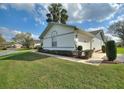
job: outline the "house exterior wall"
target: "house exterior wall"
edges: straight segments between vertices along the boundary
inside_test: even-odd
[[[95,50],[101,50],[102,45],[104,45],[104,43],[101,37],[100,33],[98,33],[95,38],[92,39],[92,49],[95,48]]]
[[[95,50],[100,50],[102,45],[104,45],[104,44],[101,37],[100,33],[99,33],[95,36],[94,37],[94,38],[89,35],[85,33],[80,33],[77,31],[75,30],[74,32],[74,28],[72,28],[64,26],[58,25],[53,25],[55,26],[51,27],[49,31],[47,32],[42,41],[43,43],[43,49],[52,50],[73,50],[77,49],[75,47],[75,43],[77,47],[78,46],[81,45],[83,48],[83,50],[91,49],[95,48]],[[57,42],[57,46],[55,47],[52,46],[52,33],[56,31],[57,33],[56,38]],[[77,34],[77,38],[76,36]]]
[[[75,49],[74,40],[74,34],[73,30],[75,29],[67,27],[58,25],[54,25],[47,33],[44,37],[43,42],[43,47],[44,49],[53,50],[74,50]],[[57,47],[52,47],[52,36],[51,38],[52,32],[56,31],[57,33],[56,40],[57,38]]]
[[[76,45],[79,46],[81,45],[83,48],[84,49],[82,50],[93,49],[95,48],[96,52],[98,50],[101,50],[102,45],[104,45],[103,41],[99,32],[94,38],[91,38],[87,36],[82,34],[78,34]]]
[[[82,34],[78,34],[77,38],[77,42],[76,45],[79,46],[81,45],[83,47],[83,51],[84,50],[90,49],[90,44],[91,38],[87,36]]]
[[[23,46],[20,44],[16,44],[15,43],[14,48],[21,48]]]

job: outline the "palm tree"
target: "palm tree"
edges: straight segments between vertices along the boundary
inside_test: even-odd
[[[66,22],[68,19],[67,11],[64,9],[62,9],[61,14],[61,23],[66,24]]]
[[[48,7],[49,12],[50,13],[46,14],[47,18],[46,21],[49,22],[56,22],[66,24],[66,22],[68,19],[67,11],[63,8],[62,4],[58,3],[54,3],[49,6]]]

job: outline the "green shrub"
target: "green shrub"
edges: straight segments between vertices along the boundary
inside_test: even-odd
[[[74,52],[74,51],[61,50],[45,50],[43,49],[38,52],[40,52],[47,53],[60,55],[65,56],[73,56]]]
[[[40,52],[44,49],[42,47],[38,47],[37,50],[39,52]]]
[[[106,55],[109,61],[112,61],[116,59],[117,55],[117,51],[115,41],[111,40],[112,41],[108,41],[106,44]]]
[[[106,51],[105,45],[102,45],[102,52],[105,53],[106,52],[105,49]]]
[[[85,50],[84,53],[86,55],[83,57],[87,59],[92,57],[93,51],[94,50]]]
[[[7,50],[6,46],[5,48],[1,49],[3,50]]]
[[[82,51],[82,46],[78,46],[77,50],[78,49],[80,51]]]
[[[78,52],[78,55],[77,55],[80,59],[82,55],[82,46],[78,46],[77,48]]]

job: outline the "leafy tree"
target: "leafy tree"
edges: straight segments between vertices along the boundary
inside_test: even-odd
[[[46,14],[47,18],[46,20],[48,23],[51,22],[56,22],[66,24],[66,22],[68,19],[67,10],[63,8],[62,4],[58,3],[54,3],[49,6],[48,7],[49,12],[50,13]]]
[[[0,44],[2,44],[6,42],[6,41],[2,36],[0,33]]]
[[[6,47],[5,42],[6,44],[6,41],[2,36],[0,33],[0,49],[2,49]]]
[[[32,37],[31,38],[31,33],[20,33],[16,35],[13,39],[16,43],[20,43],[21,44],[27,48],[32,48],[34,45],[34,41]]]
[[[119,21],[115,23],[111,25],[110,24],[109,31],[112,32],[114,34],[116,34],[121,38],[123,46],[124,46],[124,21]]]

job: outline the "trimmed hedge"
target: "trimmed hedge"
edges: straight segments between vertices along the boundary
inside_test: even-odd
[[[42,47],[38,47],[37,50],[38,52],[42,52],[43,48]]]
[[[102,45],[102,52],[105,53],[106,51],[105,45]]]
[[[60,55],[65,56],[71,56],[69,57],[75,56],[79,58],[86,59],[91,58],[93,53],[93,50],[88,50],[80,51],[81,53],[84,52],[85,56],[81,56],[83,55],[79,56],[79,53],[78,55],[79,51],[75,51],[61,50],[48,50],[40,49],[42,50],[38,49],[41,50],[39,52],[47,53],[52,54]]]
[[[83,56],[87,59],[91,58],[93,53],[93,50],[85,50],[84,52],[85,56]]]
[[[111,40],[107,42],[106,45],[106,54],[109,61],[112,61],[116,59],[117,55],[117,51],[115,41]]]
[[[74,52],[75,51],[71,51],[61,50],[43,50],[43,49],[39,52],[47,53],[60,55],[65,56],[73,56]]]

